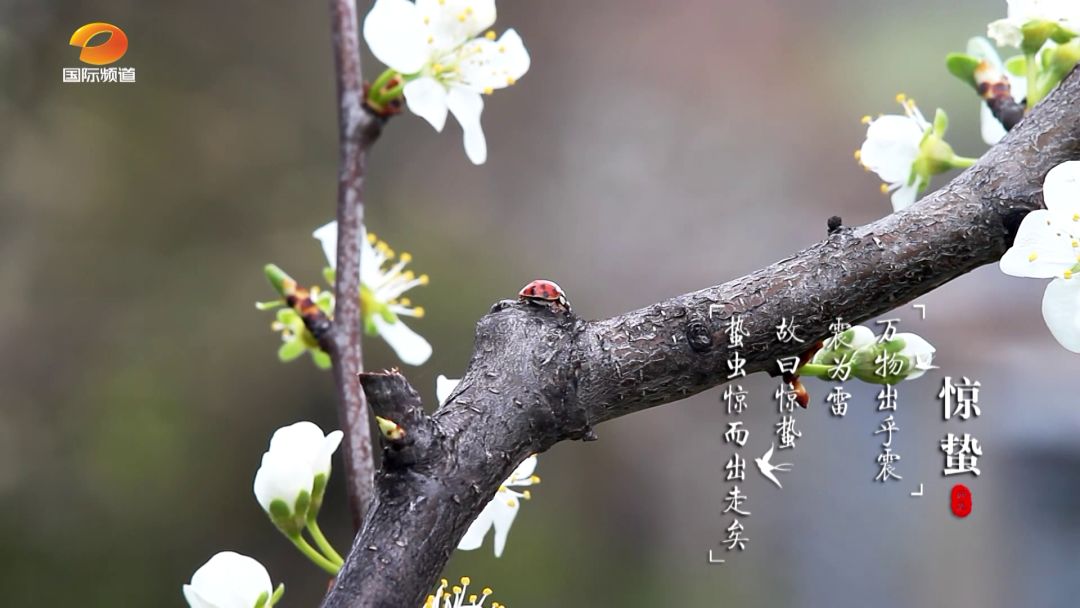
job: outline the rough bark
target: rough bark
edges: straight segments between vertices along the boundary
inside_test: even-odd
[[[369,416],[364,394],[355,378],[362,372],[361,330],[362,320],[359,300],[360,270],[360,242],[363,232],[363,194],[367,151],[381,131],[381,120],[369,113],[364,106],[364,86],[360,62],[356,0],[330,0],[332,43],[337,81],[339,138],[340,147],[337,209],[338,237],[337,241],[334,321],[328,333],[319,336],[320,344],[331,356],[338,397],[339,422],[345,434],[342,445],[348,500],[355,528],[359,529],[366,507],[371,500],[373,471]]]
[[[477,324],[474,352],[463,379],[451,397],[430,416],[424,413],[419,396],[397,372],[361,374],[360,380],[374,413],[399,423],[407,434],[396,440],[383,439],[384,461],[375,479],[375,499],[323,607],[419,607],[468,526],[516,465],[531,453],[542,452],[561,440],[594,438],[594,424],[686,397],[726,382],[729,352],[725,330],[727,320],[739,313],[749,333],[740,351],[747,360],[746,371],[776,373],[775,359],[798,354],[807,346],[781,343],[774,332],[781,320],[795,318],[806,344],[827,336],[829,324],[838,316],[854,324],[905,303],[977,267],[997,261],[1011,243],[1023,216],[1042,205],[1041,180],[1054,165],[1080,157],[1080,76],[1074,73],[972,168],[910,208],[862,227],[833,229],[823,241],[750,275],[605,320],[593,321],[516,301],[500,301]]]

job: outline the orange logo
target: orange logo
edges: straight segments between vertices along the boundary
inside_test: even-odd
[[[100,22],[85,24],[74,32],[69,42],[71,46],[81,47],[81,52],[79,58],[82,62],[93,65],[106,65],[116,62],[126,53],[128,46],[128,40],[126,34],[118,27],[111,24]],[[99,44],[88,46],[89,42],[100,34],[106,34],[107,38]]]

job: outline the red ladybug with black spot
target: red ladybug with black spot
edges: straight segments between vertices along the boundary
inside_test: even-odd
[[[519,291],[519,300],[534,305],[548,307],[554,310],[568,313],[572,310],[570,304],[564,292],[559,285],[552,281],[543,279],[539,279],[531,281]]]

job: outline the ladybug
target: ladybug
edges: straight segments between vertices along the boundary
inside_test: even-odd
[[[569,313],[571,309],[570,304],[563,291],[557,284],[552,281],[541,279],[532,281],[522,288],[518,294],[519,300],[539,306],[546,306],[553,309]]]

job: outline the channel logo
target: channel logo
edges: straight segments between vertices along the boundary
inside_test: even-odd
[[[122,29],[112,24],[101,22],[93,22],[80,27],[70,36],[69,45],[80,48],[79,61],[94,66],[109,66],[122,58],[127,52],[129,44],[127,35]],[[135,83],[135,69],[131,67],[63,67],[61,80],[65,83]]]
[[[84,63],[98,66],[111,64],[117,61],[127,52],[128,42],[126,34],[119,27],[107,23],[97,22],[84,25],[75,31],[70,39],[69,45],[82,48],[78,59]],[[102,34],[107,34],[104,40],[93,46],[88,46],[90,41]]]

